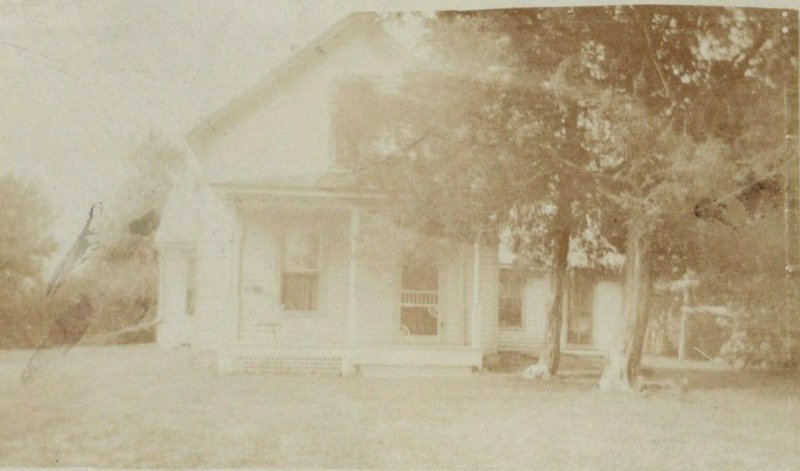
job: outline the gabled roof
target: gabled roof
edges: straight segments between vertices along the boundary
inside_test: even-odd
[[[204,119],[186,135],[187,143],[202,157],[203,151],[216,137],[224,135],[224,131],[246,117],[277,90],[286,85],[303,71],[322,61],[332,49],[359,35],[366,35],[373,41],[384,46],[413,61],[410,54],[395,42],[383,29],[380,18],[376,13],[361,12],[351,14],[336,23],[323,34],[293,55],[284,63],[222,108]]]

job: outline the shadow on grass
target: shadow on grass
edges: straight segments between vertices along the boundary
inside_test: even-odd
[[[694,362],[681,366],[673,359],[660,359],[655,366],[644,366],[642,369],[644,376],[651,380],[672,380],[678,382],[687,381],[689,389],[704,390],[727,389],[772,389],[779,391],[794,389],[800,394],[800,376],[799,372],[743,370]],[[578,355],[563,354],[561,359],[558,376],[553,382],[562,386],[571,383],[579,384],[596,383],[602,374],[604,359],[600,356]],[[486,366],[486,372],[516,375],[520,375],[527,367],[536,363],[538,359],[532,355],[515,352],[500,352],[496,362]]]
[[[761,371],[746,371],[733,369],[715,370],[707,370],[672,368],[657,368],[653,376],[657,379],[686,379],[690,389],[703,390],[730,389],[777,389],[793,388],[800,392],[800,377],[797,372]]]
[[[562,354],[559,369],[559,374],[565,373],[569,375],[586,375],[599,377],[603,367],[603,358],[599,356],[577,355]],[[499,352],[497,361],[491,364],[486,365],[487,371],[497,373],[520,373],[529,366],[537,363],[537,357],[528,354],[516,352]]]

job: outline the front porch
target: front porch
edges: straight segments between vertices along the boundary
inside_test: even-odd
[[[265,188],[255,194],[229,189],[224,194],[234,235],[230,252],[232,271],[225,340],[220,346],[218,367],[223,372],[296,372],[375,376],[463,376],[483,367],[483,355],[495,350],[496,322],[496,294],[491,283],[497,278],[493,247],[453,242],[444,255],[434,259],[433,270],[407,273],[402,252],[381,238],[376,244],[375,224],[369,224],[378,203],[338,192],[288,194]]]

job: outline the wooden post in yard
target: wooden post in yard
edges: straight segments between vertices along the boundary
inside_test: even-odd
[[[473,264],[472,287],[472,304],[470,324],[470,342],[472,348],[481,348],[481,334],[480,330],[481,320],[480,289],[480,235],[473,244]]]
[[[347,333],[347,341],[348,345],[353,345],[357,343],[357,332],[358,328],[357,309],[357,294],[356,290],[357,276],[357,260],[358,240],[360,229],[360,212],[355,208],[351,213],[350,224],[350,243],[349,266],[348,279],[349,277],[348,292]]]
[[[682,363],[685,359],[686,355],[686,341],[688,321],[689,299],[689,288],[687,285],[683,290],[683,304],[681,310],[680,331],[678,351],[678,358]]]

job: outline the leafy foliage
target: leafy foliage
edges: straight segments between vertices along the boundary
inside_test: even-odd
[[[592,246],[619,249],[633,238],[644,252],[642,271],[628,280],[633,284],[657,276],[669,277],[692,266],[708,279],[723,272],[727,280],[760,276],[751,271],[732,269],[752,262],[751,253],[778,262],[784,257],[760,243],[739,261],[731,247],[741,246],[726,210],[745,211],[749,225],[763,203],[761,196],[748,196],[747,189],[794,181],[795,155],[785,154],[784,133],[796,133],[796,107],[784,104],[797,102],[797,13],[777,10],[652,6],[440,12],[431,22],[427,42],[439,77],[427,77],[400,92],[412,108],[397,105],[380,109],[385,118],[390,107],[403,111],[402,127],[384,127],[391,136],[410,135],[388,167],[405,175],[398,187],[410,192],[409,214],[427,221],[426,226],[440,232],[471,233],[478,227],[509,227],[516,252],[540,259],[547,258],[550,239],[560,225],[554,216],[565,213],[559,195],[569,194],[569,226],[575,239],[593,230]],[[637,324],[648,316],[647,286],[629,293]],[[700,250],[713,239],[714,251],[725,252],[717,260],[703,259]],[[713,291],[726,303],[734,301],[721,290]],[[424,139],[426,130],[436,135],[437,141]],[[635,351],[642,342],[638,339],[628,343]],[[644,335],[640,328],[629,335]]]
[[[154,319],[158,293],[158,273],[157,254],[153,243],[162,209],[171,190],[186,170],[186,157],[181,151],[159,136],[151,135],[127,155],[127,161],[132,164],[134,171],[120,189],[115,200],[108,205],[104,222],[98,230],[100,234],[99,247],[82,274],[85,285],[96,308],[96,319],[89,332],[89,336],[114,331]],[[110,341],[144,341],[153,339],[152,329],[123,335]]]
[[[50,255],[55,246],[48,241],[45,230],[47,212],[34,206],[35,194],[19,185],[14,189],[20,196],[4,198],[8,205],[16,204],[15,214],[28,215],[25,220],[19,219],[11,226],[20,236],[13,240],[22,240],[21,234],[32,234],[36,236],[10,248],[20,261],[18,270],[32,280],[15,292],[27,294],[18,304],[7,304],[17,320],[8,331],[14,335],[8,344],[19,347],[35,347],[45,340],[50,324],[85,294],[93,305],[93,319],[85,336],[114,343],[153,340],[153,330],[149,329],[107,337],[102,335],[153,320],[157,301],[158,271],[157,256],[153,243],[160,212],[173,185],[185,169],[185,155],[162,138],[152,134],[126,157],[134,169],[114,200],[105,202],[103,215],[97,226],[98,247],[79,268],[69,272],[62,288],[53,296],[44,296],[40,275],[34,272],[45,255]],[[57,338],[50,341],[58,343]]]
[[[55,249],[56,245],[48,230],[51,222],[52,213],[35,186],[10,175],[0,176],[0,216],[4,222],[0,226],[0,324],[3,328],[0,338],[0,347],[9,347],[27,344],[33,330],[37,329],[40,324],[38,312],[32,308],[31,303],[43,290],[42,268],[45,262]]]

